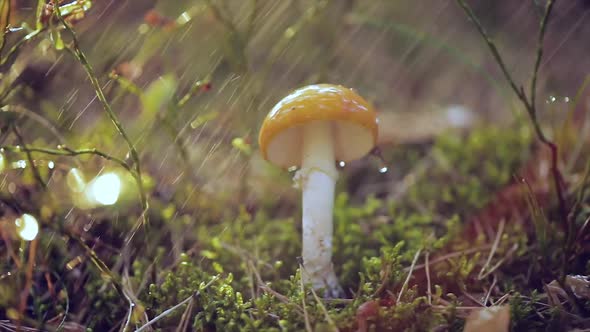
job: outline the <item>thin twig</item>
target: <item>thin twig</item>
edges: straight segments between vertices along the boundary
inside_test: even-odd
[[[558,198],[558,207],[563,222],[566,223],[567,231],[566,241],[569,241],[574,231],[574,223],[568,218],[567,207],[567,203],[563,191],[563,177],[558,167],[559,157],[558,148],[556,144],[548,139],[544,134],[537,119],[536,106],[536,84],[538,72],[543,54],[543,42],[548,23],[556,0],[549,0],[546,6],[544,14],[540,24],[537,48],[537,56],[532,76],[531,87],[531,99],[529,103],[529,114],[534,125],[538,136],[541,142],[545,144],[551,151],[551,170],[555,188]]]
[[[482,279],[486,278],[488,276],[495,271],[519,248],[519,246],[516,242],[507,252],[505,256],[503,257],[483,275],[482,274]]]
[[[138,181],[138,187],[140,195],[141,203],[143,209],[142,218],[144,225],[148,223],[146,210],[147,211],[149,206],[142,179],[141,167],[139,155],[133,143],[126,132],[117,116],[112,109],[110,104],[107,100],[92,67],[88,61],[85,55],[81,50],[77,36],[75,32],[62,16],[60,12],[59,6],[55,6],[55,12],[59,20],[72,37],[73,47],[65,47],[82,65],[91,83],[94,88],[95,92],[105,111],[118,132],[121,135],[128,146],[130,155],[133,161],[136,174]]]
[[[450,259],[461,256],[479,252],[490,249],[492,245],[484,245],[486,246],[477,247],[459,251],[453,252],[436,258],[428,262],[431,266]],[[425,264],[419,264],[412,269],[417,270],[425,268]],[[409,267],[401,270],[405,272],[411,270],[411,267]]]
[[[546,6],[545,12],[540,24],[538,39],[537,44],[537,55],[533,71],[530,90],[531,99],[530,103],[533,109],[536,109],[536,87],[537,77],[543,55],[543,43],[546,30],[551,13],[555,2],[554,0],[549,0]]]
[[[530,101],[522,87],[517,85],[508,70],[494,42],[489,36],[472,10],[464,0],[455,0],[473,22],[482,37],[488,46],[493,56],[509,84],[523,104],[531,120],[534,129],[539,140],[551,150],[551,171],[558,201],[558,207],[561,218],[566,227],[566,241],[569,241],[574,231],[574,226],[573,221],[568,218],[567,208],[567,204],[563,190],[563,178],[558,166],[559,158],[558,149],[557,145],[546,137],[541,127],[537,117],[537,111],[535,102],[536,98],[537,77],[543,54],[543,42],[550,17],[556,0],[548,0],[540,25],[535,62],[532,74],[530,90]]]
[[[190,321],[191,321],[191,313],[193,309],[194,305],[194,297],[188,304],[186,309],[185,310],[182,315],[178,326],[176,330],[176,332],[182,332],[186,331]]]
[[[493,257],[499,245],[503,232],[505,224],[505,219],[501,219],[497,232],[496,236],[489,254],[485,263],[482,267],[478,275],[478,280],[482,280],[484,272],[491,262],[491,260]]]
[[[314,298],[318,304],[318,305],[324,314],[325,317],[328,324],[333,330],[338,332],[339,330],[336,324],[332,318],[331,317],[325,306],[313,288],[311,288],[311,291]]]
[[[419,249],[416,253],[410,267],[410,270],[406,279],[403,284],[399,294],[398,295],[396,303],[399,303],[401,299],[402,295],[406,288],[409,282],[413,272],[416,263],[418,259],[422,249]]]
[[[133,302],[129,302],[129,307],[127,316],[125,320],[125,323],[121,325],[120,331],[122,332],[126,332],[129,325],[131,321],[132,314],[135,306]]]
[[[294,308],[297,312],[299,314],[303,316],[303,309],[298,305],[290,300],[290,298],[274,290],[267,285],[262,279],[259,273],[255,267],[252,261],[248,260],[245,260],[250,267],[250,269],[253,273],[256,278],[256,282],[259,289],[266,293],[273,295],[278,300],[283,303],[288,304]]]
[[[497,282],[497,278],[494,274],[494,277],[491,285],[489,289],[486,293],[486,296],[484,297],[483,304],[485,306],[487,306],[487,301],[488,303],[491,294]]]

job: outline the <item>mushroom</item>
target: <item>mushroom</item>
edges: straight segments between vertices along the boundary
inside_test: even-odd
[[[302,279],[316,289],[324,289],[327,297],[341,297],[343,293],[333,269],[332,261],[333,211],[335,186],[338,176],[335,162],[346,162],[360,158],[372,150],[376,142],[378,134],[377,116],[371,105],[351,89],[338,85],[318,84],[304,87],[296,90],[280,101],[266,116],[259,133],[259,144],[263,158],[283,168],[300,167],[294,177],[295,185],[302,190],[302,209],[303,237],[302,254],[303,264]]]

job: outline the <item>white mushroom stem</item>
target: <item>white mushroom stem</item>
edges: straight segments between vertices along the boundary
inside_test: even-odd
[[[316,121],[304,126],[303,133],[302,167],[296,176],[295,180],[302,189],[303,244],[302,256],[304,267],[302,274],[304,281],[311,284],[316,289],[325,288],[327,296],[334,297],[343,295],[334,271],[332,263],[333,213],[335,183],[338,175],[335,165],[335,157],[332,127],[329,122],[321,121]]]

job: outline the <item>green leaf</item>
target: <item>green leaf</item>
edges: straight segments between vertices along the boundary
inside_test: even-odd
[[[144,93],[141,100],[145,114],[154,115],[169,104],[173,100],[177,86],[177,81],[173,74],[168,74],[158,78],[158,79],[152,82]]]
[[[10,23],[9,20],[10,16],[11,4],[11,0],[0,0],[0,27],[2,28],[2,32],[0,38],[0,51],[4,46],[6,41],[5,39],[7,30]]]

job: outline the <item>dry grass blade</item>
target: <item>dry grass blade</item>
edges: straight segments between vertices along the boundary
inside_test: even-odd
[[[483,251],[490,249],[492,245],[479,246],[481,247],[472,248],[460,251],[452,252],[436,258],[428,262],[431,266],[448,260],[454,258]],[[427,264],[420,264],[413,267],[411,266],[406,268],[402,270],[406,272],[413,270],[417,270],[425,268]]]
[[[11,321],[7,320],[0,320],[0,328],[4,331],[8,331],[13,332],[11,331],[30,332],[35,332],[40,331],[39,329],[17,325],[13,324]]]
[[[135,332],[139,332],[144,331],[149,327],[170,314],[182,306],[188,303],[199,296],[200,296],[200,292],[206,289],[219,279],[219,276],[214,276],[209,282],[202,287],[196,292],[177,304],[161,313],[161,314],[152,319],[135,331]]]
[[[313,288],[311,288],[312,296],[313,294],[314,298],[318,304],[318,305],[324,314],[326,320],[329,325],[333,330],[338,332],[339,330],[337,327],[336,323],[334,321],[331,317],[325,306]]]
[[[302,276],[301,278],[300,276],[301,297],[302,301],[302,306],[304,319],[306,331],[309,332],[313,332],[309,319],[309,317],[306,306],[306,299],[305,301],[306,296],[305,289]],[[303,267],[304,266],[300,265],[300,271],[304,272],[303,271]]]
[[[59,6],[55,6],[55,14],[65,29],[71,35],[73,46],[65,48],[81,63],[95,91],[97,97],[101,103],[105,111],[118,132],[127,144],[131,158],[134,163],[134,167],[137,179],[137,185],[139,190],[141,203],[143,211],[141,215],[142,225],[148,225],[147,212],[149,205],[142,179],[141,165],[139,155],[132,141],[123,127],[118,117],[112,109],[111,105],[107,100],[93,68],[88,61],[85,55],[80,48],[78,39],[75,32],[65,20],[60,11]],[[127,239],[127,244],[132,239],[139,226],[137,225]]]
[[[497,281],[497,277],[494,275],[492,283],[490,286],[488,291],[487,291],[483,301],[482,301],[484,306],[487,305],[488,302],[495,286],[496,286]]]
[[[408,275],[402,286],[398,295],[396,303],[399,303],[403,294],[405,290],[406,289],[411,277],[414,270],[415,265],[418,259],[422,249],[419,249],[416,253],[409,269]]]
[[[487,259],[485,263],[482,267],[478,275],[478,280],[482,280],[486,275],[487,277],[487,272],[484,276],[484,272],[491,262],[491,260],[493,257],[497,249],[501,239],[503,232],[505,224],[505,219],[502,219],[500,222],[496,237],[493,244]]]
[[[131,321],[132,314],[134,309],[134,303],[130,302],[129,303],[128,313],[125,321],[125,323],[121,325],[120,331],[123,332],[127,331],[127,329]]]
[[[188,305],[186,309],[182,315],[178,326],[176,330],[176,332],[182,332],[186,331],[189,325],[190,320],[191,316],[191,313],[194,307],[194,298],[191,298]]]
[[[482,279],[483,279],[487,277],[495,271],[510,257],[518,250],[519,246],[515,243],[507,252],[505,256],[502,258],[484,274],[482,275]]]

